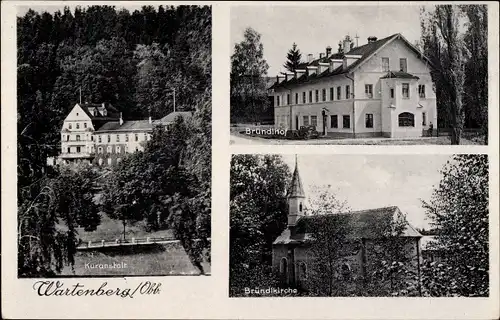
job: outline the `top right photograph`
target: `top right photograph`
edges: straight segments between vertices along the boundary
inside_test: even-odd
[[[293,6],[271,5],[231,6],[230,144],[268,144],[373,145],[488,145],[488,5],[385,5],[327,6],[309,5]]]

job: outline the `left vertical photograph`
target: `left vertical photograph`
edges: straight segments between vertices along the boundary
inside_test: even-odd
[[[192,275],[211,275],[211,177],[212,57],[211,50],[212,10],[210,6],[157,6],[120,3],[114,6],[98,5],[39,5],[17,7],[17,218],[18,278]]]

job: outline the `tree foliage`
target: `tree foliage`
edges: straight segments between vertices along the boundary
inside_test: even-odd
[[[438,111],[446,115],[445,120],[451,128],[451,144],[460,144],[460,140],[465,124],[465,115],[467,110],[467,119],[476,119],[485,134],[487,128],[487,79],[487,42],[487,11],[486,6],[470,5],[465,6],[451,5],[436,5],[433,11],[426,11],[422,8],[421,17],[422,41],[423,53],[430,59],[432,71],[431,75],[436,88],[436,94],[438,105]],[[467,25],[464,29],[463,23]]]
[[[264,57],[264,50],[263,45],[260,40],[261,36],[259,33],[251,28],[247,28],[244,33],[244,39],[242,42],[235,44],[233,55],[231,57],[230,92],[231,114],[231,119],[235,121],[243,119],[245,120],[256,121],[259,115],[267,109],[269,102],[267,94],[266,81],[267,71],[269,67]]]
[[[273,155],[234,155],[231,160],[230,193],[230,285],[232,294],[241,294],[244,287],[261,286],[265,283],[275,283],[271,271],[272,247],[273,242],[286,226],[287,218],[287,209],[286,188],[291,176],[289,169],[279,156]]]
[[[61,168],[61,171],[46,176],[30,185],[20,189],[20,195],[23,199],[18,208],[18,277],[50,276],[61,271],[64,265],[74,265],[74,256],[79,240],[76,228],[82,227],[87,231],[94,231],[100,222],[97,205],[93,201],[94,190],[92,188],[96,173],[89,167],[77,167],[75,168]]]
[[[287,60],[283,66],[284,66],[288,71],[293,72],[297,69],[302,62],[301,59],[302,55],[297,47],[296,43],[293,43],[292,47],[287,54]]]
[[[437,239],[433,244],[433,248],[439,252],[440,261],[427,261],[423,281],[428,295],[437,296],[448,296],[452,295],[467,296],[488,296],[489,290],[489,259],[488,196],[489,192],[488,183],[488,160],[487,155],[457,155],[442,169],[442,179],[428,202],[423,201],[423,205],[433,225],[438,231]]]

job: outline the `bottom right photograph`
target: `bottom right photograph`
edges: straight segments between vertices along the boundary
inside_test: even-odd
[[[236,154],[231,157],[230,188],[230,222],[229,297],[394,297],[398,296],[415,297],[489,297],[489,216],[488,157],[484,154],[364,154],[360,155],[326,154]]]

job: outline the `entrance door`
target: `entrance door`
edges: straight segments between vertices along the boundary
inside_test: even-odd
[[[299,128],[299,118],[300,117],[296,116],[296,124],[295,129],[298,130]]]

